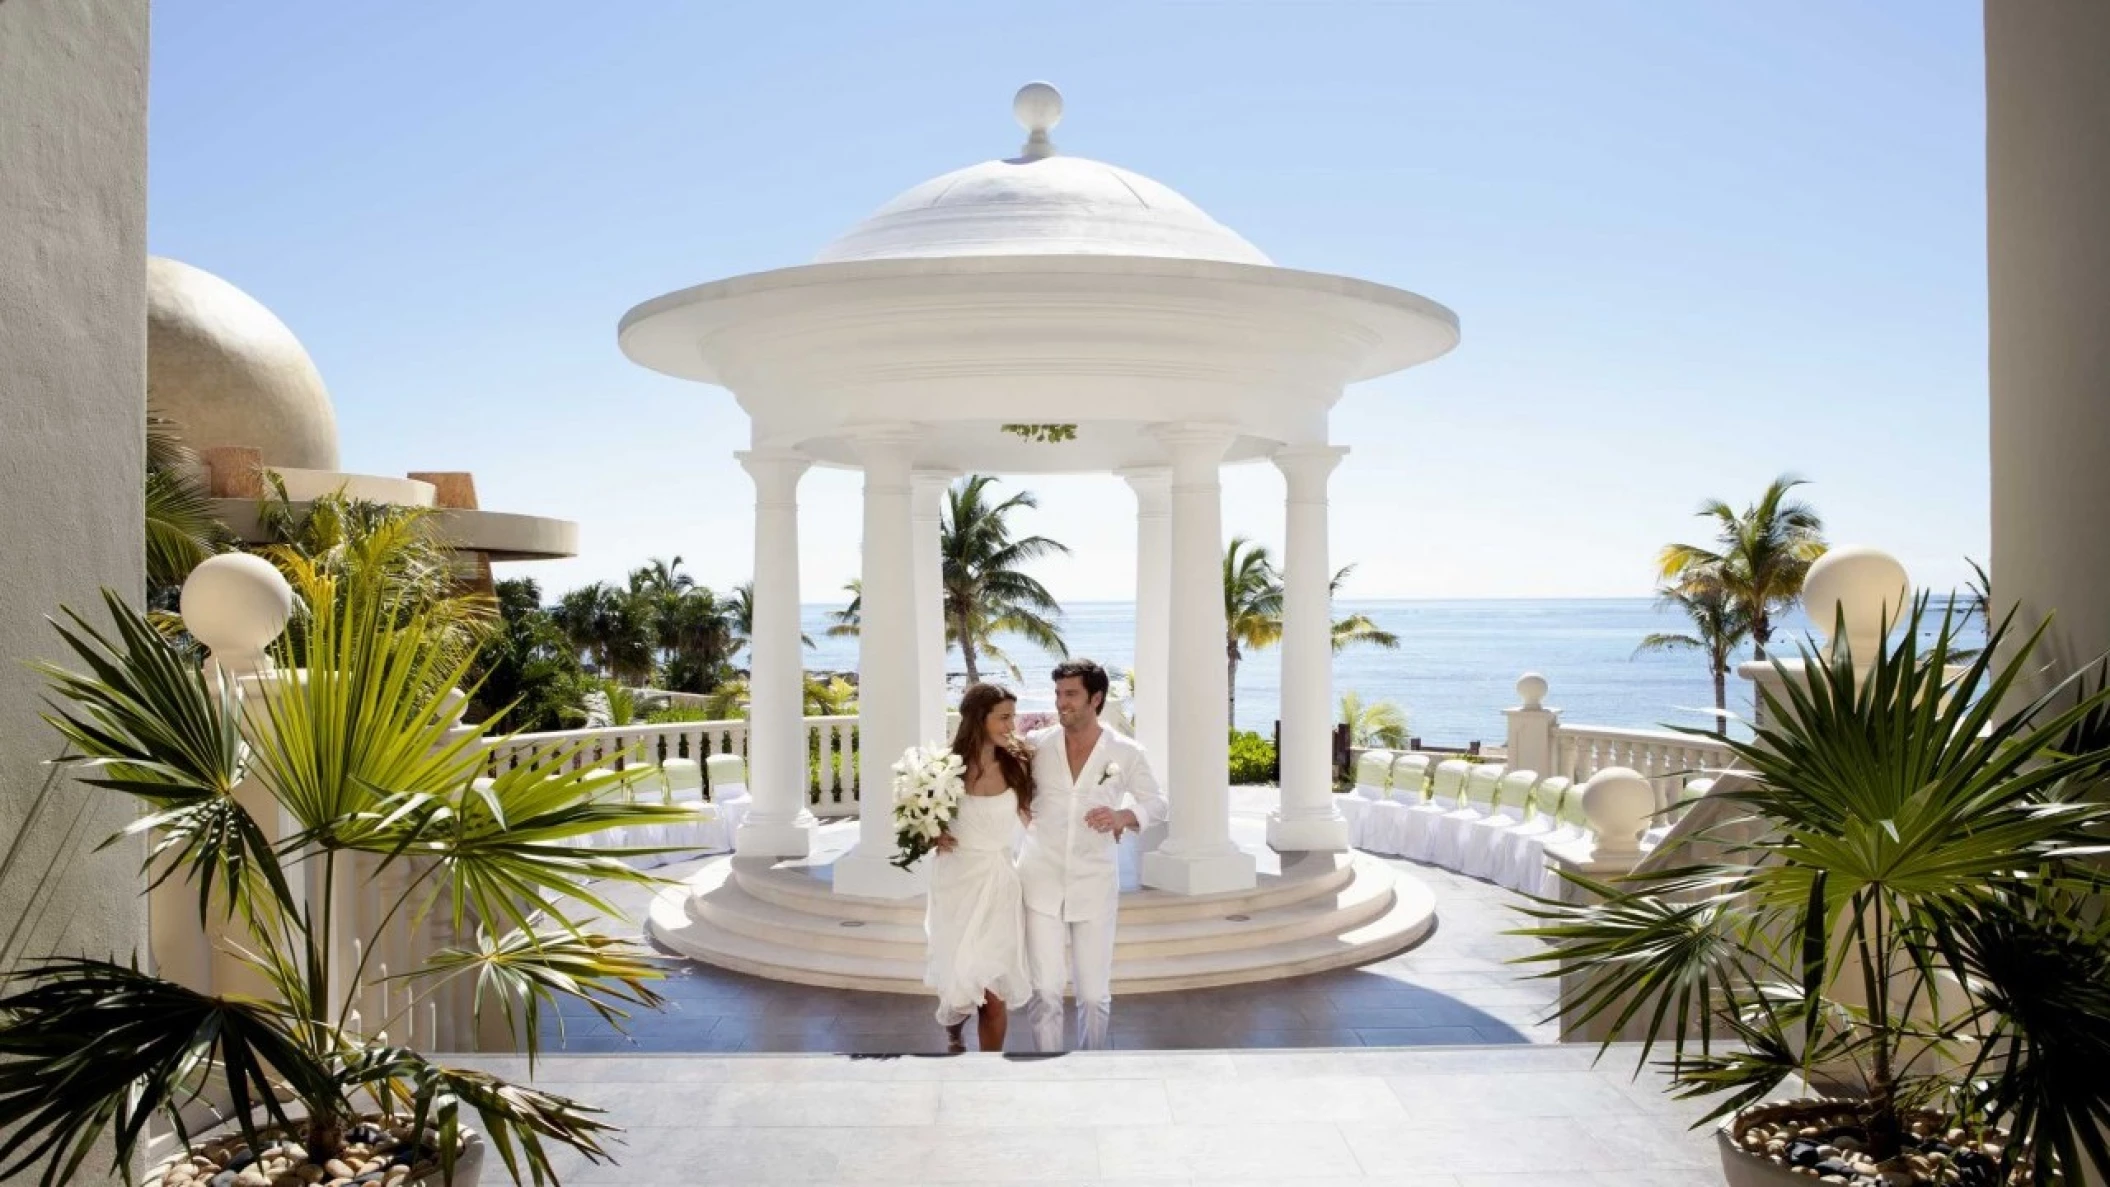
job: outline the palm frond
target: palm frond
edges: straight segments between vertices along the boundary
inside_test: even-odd
[[[235,685],[203,673],[191,658],[112,590],[103,594],[117,637],[108,637],[69,610],[70,625],[53,624],[87,671],[76,673],[52,664],[37,665],[57,696],[45,718],[68,742],[73,752],[64,762],[81,770],[83,782],[139,799],[147,812],[124,832],[150,836],[149,869],[160,868],[154,886],[178,871],[197,886],[201,921],[217,897],[224,914],[255,903],[251,889],[261,889],[286,910],[294,900],[270,841],[234,795],[249,773],[252,753],[242,734]]]
[[[279,1014],[262,1003],[206,996],[123,965],[91,959],[55,958],[23,970],[20,987],[0,1002],[0,1128],[0,1176],[18,1175],[41,1163],[41,1187],[75,1182],[85,1161],[107,1137],[114,1145],[114,1170],[132,1163],[149,1120],[158,1114],[173,1116],[205,1088],[209,1070],[225,1087],[239,1123],[254,1145],[258,1114],[286,1124],[277,1085],[286,1084],[305,1102],[342,1102],[339,1086],[328,1068],[313,1057]]]

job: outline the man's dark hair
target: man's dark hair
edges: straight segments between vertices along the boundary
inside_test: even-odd
[[[1073,659],[1064,661],[1053,669],[1052,680],[1058,683],[1065,678],[1076,678],[1081,680],[1088,696],[1097,698],[1093,706],[1095,712],[1103,711],[1110,686],[1110,678],[1104,669],[1095,661],[1088,659]]]

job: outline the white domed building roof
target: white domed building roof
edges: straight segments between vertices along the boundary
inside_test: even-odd
[[[618,342],[632,360],[663,373],[727,387],[751,418],[755,447],[796,449],[825,464],[857,465],[856,430],[879,421],[912,424],[931,467],[998,472],[1086,472],[1157,464],[1164,455],[1148,426],[1205,419],[1237,427],[1231,461],[1267,457],[1282,445],[1324,437],[1326,413],[1348,385],[1442,356],[1459,340],[1455,315],[1425,297],[1368,281],[1285,268],[1177,191],[1130,169],[1058,152],[1049,134],[1061,119],[1061,97],[1039,82],[1020,90],[1012,112],[1029,137],[1016,155],[960,168],[909,188],[820,250],[811,264],[722,279],[648,300],[622,318]],[[1005,426],[1052,423],[1072,429],[1059,448],[1022,440]]]
[[[1069,255],[1132,256],[1208,260],[1255,265],[1271,264],[1267,256],[1176,191],[1148,177],[1102,162],[1059,154],[1049,136],[1062,117],[1062,97],[1047,83],[1030,83],[1014,99],[1014,116],[1030,135],[1017,157],[983,162],[936,177],[907,190],[822,250],[814,262],[990,256]]]
[[[1052,156],[989,161],[939,176],[907,190],[822,250],[815,259],[819,263],[859,260],[1065,254],[1181,258],[1259,265],[1272,263],[1265,254],[1168,186],[1119,167],[1079,157]]]

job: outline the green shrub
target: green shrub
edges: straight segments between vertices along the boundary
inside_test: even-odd
[[[1229,778],[1232,785],[1272,783],[1277,778],[1277,754],[1274,745],[1257,733],[1232,729],[1229,738]]]

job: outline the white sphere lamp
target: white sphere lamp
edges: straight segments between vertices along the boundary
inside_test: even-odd
[[[1631,854],[1639,851],[1641,837],[1648,828],[1657,809],[1655,791],[1648,779],[1631,768],[1609,767],[1597,771],[1587,782],[1582,792],[1584,813],[1596,837],[1596,851],[1601,854]]]
[[[195,567],[181,589],[179,612],[187,631],[210,650],[212,664],[230,676],[270,670],[271,663],[266,650],[284,629],[292,614],[293,592],[281,573],[266,560],[249,553],[226,553],[209,558]]]
[[[1831,549],[1811,565],[1804,582],[1804,603],[1814,626],[1834,650],[1844,641],[1858,667],[1872,663],[1884,645],[1886,629],[1894,627],[1905,617],[1911,596],[1907,571],[1893,555],[1871,547],[1854,546]],[[1843,623],[1843,639],[1833,634]]]

